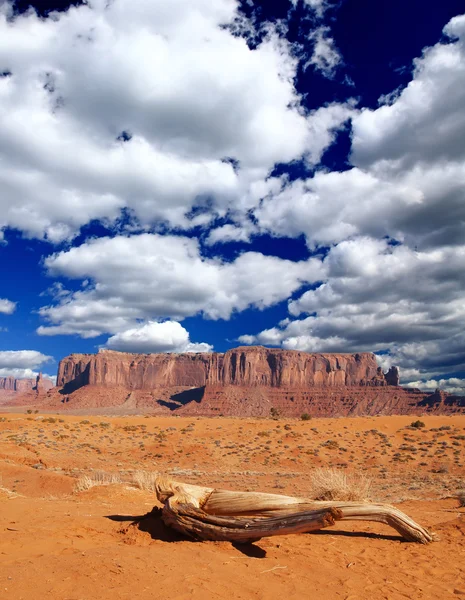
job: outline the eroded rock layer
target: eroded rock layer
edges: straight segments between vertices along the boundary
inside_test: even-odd
[[[394,366],[385,375],[377,365],[375,355],[370,353],[344,354],[317,354],[260,347],[240,347],[221,354],[131,354],[112,351],[102,351],[97,354],[75,354],[67,357],[60,362],[56,387],[42,394],[30,392],[15,396],[13,404],[17,406],[33,405],[45,410],[73,411],[83,414],[94,412],[125,414],[235,416],[265,417],[274,416],[299,417],[303,415],[325,417],[389,414],[449,414],[465,411],[465,398],[437,392],[433,394],[399,387],[399,372]],[[41,389],[41,383],[36,381],[36,389]]]
[[[419,390],[388,386],[382,387],[340,387],[324,388],[320,387],[298,388],[241,388],[237,386],[207,386],[201,402],[189,402],[175,411],[180,415],[269,417],[274,416],[299,417],[306,414],[310,417],[330,417],[423,414],[450,414],[465,412],[465,397],[454,396],[443,392],[426,393]]]
[[[0,377],[0,390],[11,392],[22,393],[32,391],[45,391],[53,388],[53,384],[50,380],[42,378],[42,374],[40,374],[35,378],[17,379],[13,377]]]
[[[317,354],[260,347],[241,347],[229,351],[224,354],[214,353],[184,354],[152,354],[140,355],[109,351],[102,351],[95,355],[70,355],[60,362],[58,373],[57,385],[73,391],[85,385],[102,386],[120,386],[130,389],[147,390],[177,386],[194,387],[231,385],[235,386],[280,388],[285,387],[339,387],[370,386],[383,387],[396,382],[391,372],[388,381],[377,364],[373,353],[340,354]]]

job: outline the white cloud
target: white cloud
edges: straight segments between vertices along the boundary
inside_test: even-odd
[[[247,229],[253,230],[251,226],[240,226],[229,224],[227,224],[211,230],[206,240],[206,245],[213,245],[217,243],[240,242],[238,241],[248,242],[250,239],[250,233]]]
[[[225,25],[232,25],[239,14],[234,0],[174,0],[167,11],[165,0],[120,0],[116,2],[97,1],[42,19],[31,12],[11,18],[11,2],[0,5],[0,72],[11,73],[0,80],[0,180],[3,192],[0,198],[0,228],[16,227],[29,236],[46,237],[54,243],[74,236],[81,226],[96,218],[113,224],[125,207],[143,225],[150,226],[162,220],[173,226],[187,228],[193,224],[188,214],[192,207],[206,205],[208,213],[222,215],[230,208],[237,210],[253,185],[262,182],[276,163],[286,163],[314,151],[322,142],[314,137],[315,118],[308,120],[294,86],[297,62],[288,43],[270,24],[264,41],[254,49]],[[234,158],[239,166],[236,172],[226,158]],[[124,131],[128,142],[116,140]]]
[[[430,380],[423,380],[413,381],[407,384],[406,387],[417,388],[427,391],[434,391],[438,389],[454,394],[461,395],[465,395],[465,379],[455,378],[448,378],[450,379]]]
[[[4,314],[11,315],[16,309],[16,302],[13,302],[7,299],[1,299],[0,297],[0,314]]]
[[[334,40],[330,35],[330,28],[326,26],[321,26],[310,34],[310,40],[314,41],[313,51],[311,56],[306,63],[304,68],[312,66],[326,77],[333,78],[337,69],[343,62]]]
[[[184,236],[145,234],[92,240],[46,259],[49,275],[83,281],[77,293],[56,288],[54,302],[39,311],[47,324],[37,330],[42,335],[73,334],[90,337],[109,332],[120,344],[141,336],[150,345],[162,319],[180,320],[193,314],[223,320],[249,307],[265,308],[291,297],[304,284],[324,283],[288,303],[292,319],[258,333],[246,332],[239,341],[310,350],[375,350],[383,363],[401,364],[403,380],[442,379],[464,367],[465,221],[465,16],[453,18],[443,31],[447,37],[417,58],[410,85],[385,96],[378,108],[356,110],[354,101],[328,105],[307,114],[293,84],[298,64],[293,50],[271,25],[264,42],[254,49],[232,31],[238,15],[235,1],[177,0],[167,9],[163,0],[120,0],[104,8],[105,0],[96,0],[92,5],[72,9],[52,19],[39,19],[31,13],[8,21],[5,2],[0,10],[0,70],[13,73],[0,79],[0,228],[13,225],[29,235],[57,241],[71,237],[92,218],[116,223],[123,209],[127,210],[118,230],[126,226],[159,227],[161,220],[179,228],[204,227],[206,244],[247,241],[264,231],[274,236],[306,236],[308,248],[329,247],[327,258],[295,263],[249,251],[231,261],[203,257],[197,241]],[[301,180],[268,176],[274,165],[300,159],[315,168],[349,119],[353,124],[351,168],[341,173],[316,168],[314,176]],[[341,60],[329,31],[322,26],[313,33],[313,65],[331,77]],[[320,16],[328,4],[321,0],[306,1]],[[216,216],[227,218],[227,224],[207,232]],[[116,140],[123,130],[131,141]],[[235,25],[246,32],[246,20]]]
[[[307,162],[311,165],[318,165],[326,149],[332,145],[336,138],[336,133],[343,128],[347,121],[356,115],[355,104],[355,100],[349,100],[343,104],[334,103],[321,107],[310,114],[308,119],[309,133],[308,151],[306,156]]]
[[[451,20],[444,31],[451,38],[425,50],[416,62],[412,80],[408,86],[385,98],[386,103],[375,110],[365,109],[352,114],[353,139],[351,159],[354,167],[344,172],[318,172],[310,178],[289,183],[282,179],[283,186],[268,193],[255,213],[258,229],[274,234],[296,236],[305,233],[309,248],[326,245],[331,248],[324,262],[324,284],[288,304],[293,320],[254,335],[247,333],[245,340],[305,350],[370,350],[387,353],[378,357],[383,366],[400,365],[403,383],[427,378],[437,380],[439,376],[465,370],[465,337],[463,333],[465,285],[463,266],[465,262],[465,145],[465,15]],[[388,239],[398,240],[390,246]]]
[[[0,377],[12,377],[16,379],[36,379],[39,374],[39,372],[31,369],[25,368],[26,369],[18,368],[0,368]],[[56,376],[52,376],[44,373],[42,373],[42,377],[51,381],[56,385]]]
[[[42,365],[52,360],[52,356],[47,356],[40,352],[31,350],[21,350],[19,351],[0,351],[0,370],[23,369],[36,369]]]
[[[130,237],[100,238],[47,258],[45,263],[50,275],[93,281],[81,290],[61,297],[56,304],[41,309],[39,314],[49,322],[49,326],[39,328],[38,333],[44,335],[76,333],[84,337],[92,337],[104,332],[117,333],[134,327],[138,320],[152,320],[169,318],[177,320],[200,313],[211,319],[228,319],[234,311],[242,311],[249,307],[265,308],[285,299],[305,283],[321,279],[321,261],[315,257],[306,261],[294,262],[254,252],[244,253],[231,262],[202,258],[197,240],[179,236],[143,234]],[[267,274],[257,278],[258,273]]]
[[[19,351],[0,351],[0,377],[13,377],[17,379],[35,379],[39,373],[37,369],[44,367],[49,362],[54,359],[38,351],[28,350],[21,350]],[[52,381],[55,383],[57,377],[46,374],[43,374],[43,377]]]
[[[324,12],[329,6],[329,2],[326,0],[304,0],[304,3],[309,6],[319,14],[319,16],[322,16]]]
[[[344,172],[318,172],[314,177],[286,184],[279,191],[268,194],[255,213],[259,226],[276,234],[296,236],[304,232],[310,247],[320,244],[334,244],[356,235],[391,236],[406,243],[411,247],[437,247],[462,243],[465,238],[465,204],[463,194],[465,184],[465,83],[465,15],[451,19],[444,32],[453,38],[425,50],[421,58],[416,60],[412,81],[386,104],[374,110],[365,108],[352,114],[353,137],[351,159],[354,168]]]
[[[311,9],[315,13],[317,17],[322,18],[325,11],[329,8],[330,4],[327,0],[303,0],[303,4]],[[290,0],[294,8],[298,4],[299,0]]]
[[[173,352],[177,353],[190,352],[211,352],[214,348],[206,343],[194,343],[190,342],[188,331],[178,322],[170,321],[164,322],[149,322],[116,334],[108,339],[106,346],[111,349],[128,352],[143,353]]]
[[[252,335],[248,334],[239,338],[243,343],[261,343],[308,351],[389,351],[388,355],[382,357],[383,366],[401,365],[403,381],[443,373],[465,370],[465,336],[462,329],[465,316],[464,292],[465,280],[463,265],[465,261],[465,247],[448,247],[420,252],[414,251],[403,245],[389,245],[387,241],[368,238],[359,238],[351,241],[345,241],[331,249],[324,261],[322,272],[325,282],[315,289],[307,291],[299,298],[289,303],[289,313],[295,317],[305,315],[299,319],[285,321],[279,326]]]
[[[268,196],[254,213],[262,230],[281,235],[297,236],[304,233],[309,246],[326,245],[337,243],[362,232],[375,236],[384,236],[391,230],[387,225],[396,209],[400,212],[403,208],[419,201],[419,191],[400,187],[393,183],[380,184],[379,180],[371,174],[356,168],[343,172],[317,172],[313,178],[286,183],[278,194]]]
[[[452,19],[444,29],[444,33],[454,39],[453,43],[441,43],[425,50],[422,57],[415,60],[415,68],[412,80],[393,102],[374,110],[366,109],[361,112],[354,121],[353,153],[352,158],[355,164],[366,167],[384,161],[392,162],[390,166],[396,169],[408,168],[417,163],[431,164],[440,161],[462,161],[465,157],[465,149],[462,142],[465,125],[465,117],[463,109],[465,98],[464,82],[465,78],[465,25],[465,14]]]
[[[252,335],[245,334],[240,336],[239,336],[237,340],[238,341],[242,344],[249,345],[253,345],[257,340],[256,336]]]

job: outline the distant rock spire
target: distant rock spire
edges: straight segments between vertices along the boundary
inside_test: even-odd
[[[385,375],[385,379],[388,385],[395,386],[399,386],[400,378],[399,371],[398,367],[394,366],[391,366],[389,370]]]

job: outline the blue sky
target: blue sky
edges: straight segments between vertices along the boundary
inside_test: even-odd
[[[137,352],[223,351],[240,344],[259,344],[314,352],[375,351],[382,366],[400,365],[403,384],[463,392],[465,375],[465,33],[463,2],[283,0],[279,2],[244,0],[101,0],[73,5],[63,2],[7,2],[0,4],[0,315],[0,375],[28,376],[41,370],[53,377],[60,358],[74,352],[96,352],[100,347]]]

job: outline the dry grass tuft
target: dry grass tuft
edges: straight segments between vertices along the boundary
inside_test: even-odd
[[[2,491],[6,493],[8,493],[11,491],[4,487],[3,482],[3,477],[1,473],[0,476],[0,491]]]
[[[363,474],[347,473],[331,468],[324,468],[314,470],[311,480],[311,494],[313,499],[321,501],[365,501],[369,499],[372,483],[371,479]]]
[[[95,471],[90,474],[83,475],[79,478],[73,490],[77,493],[85,491],[97,486],[102,486],[122,483],[121,477],[119,473],[109,473],[102,471]]]
[[[3,476],[4,475],[0,474],[0,492],[9,496],[17,497],[18,495],[17,493],[11,490],[3,485]]]
[[[462,489],[461,491],[460,489],[457,495],[459,503],[459,507],[465,507],[465,489]]]
[[[156,492],[155,483],[158,473],[156,472],[151,472],[140,470],[136,471],[132,474],[133,482],[136,486],[142,490]]]

